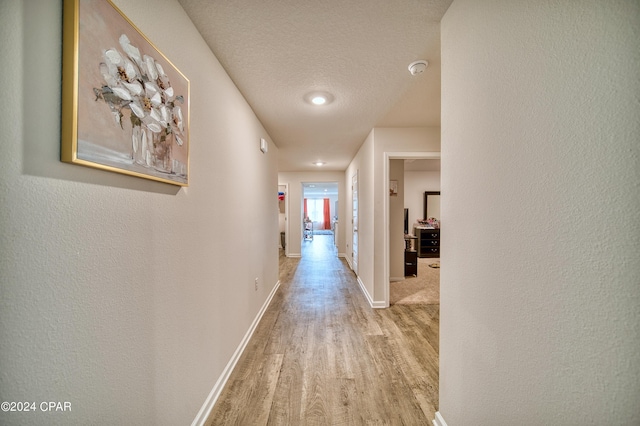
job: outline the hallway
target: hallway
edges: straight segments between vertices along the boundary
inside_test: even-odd
[[[303,242],[301,259],[280,257],[280,287],[213,409],[207,425],[338,425],[390,424],[421,425],[430,424],[438,405],[438,349],[439,305],[395,305],[388,309],[374,310],[367,303],[354,275],[344,260],[337,258],[332,235],[316,235],[312,241]]]

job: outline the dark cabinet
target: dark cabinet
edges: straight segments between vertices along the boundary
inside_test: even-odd
[[[418,260],[417,251],[413,250],[405,250],[404,258],[405,264],[404,270],[405,276],[409,276],[413,275],[417,276]]]
[[[417,228],[414,228],[414,235],[418,238],[417,243],[417,256],[421,258],[440,257],[440,229],[435,229]]]

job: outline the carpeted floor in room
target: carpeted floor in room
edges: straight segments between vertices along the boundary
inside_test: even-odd
[[[418,258],[418,273],[416,277],[405,277],[405,280],[392,282],[390,284],[390,304],[413,304],[411,305],[421,304],[430,305],[435,304],[439,304],[440,282],[440,259],[436,258]],[[436,265],[439,267],[430,267],[429,265]]]

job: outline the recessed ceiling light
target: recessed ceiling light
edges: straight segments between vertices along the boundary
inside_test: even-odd
[[[305,101],[312,104],[317,106],[326,105],[332,102],[334,98],[330,93],[322,91],[314,91],[309,93],[304,96]]]
[[[322,105],[326,103],[327,99],[323,96],[318,95],[318,96],[313,97],[311,100],[312,103],[316,105]]]
[[[321,161],[317,161],[313,163],[314,165],[318,166],[322,166],[326,164],[326,163]]]

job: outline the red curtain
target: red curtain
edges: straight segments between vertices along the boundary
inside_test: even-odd
[[[308,199],[304,198],[304,210],[303,208],[304,213],[303,220],[307,218],[308,217],[307,204],[307,200]]]
[[[324,220],[324,229],[326,230],[331,229],[330,212],[330,199],[328,198],[324,198],[324,208],[323,212]]]

